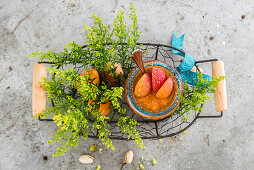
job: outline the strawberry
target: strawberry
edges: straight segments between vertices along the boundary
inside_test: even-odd
[[[162,69],[155,67],[153,67],[152,70],[152,87],[153,91],[156,91],[154,92],[158,91],[166,80],[166,74]]]
[[[142,97],[146,96],[152,92],[152,85],[151,78],[151,74],[147,73],[143,74],[142,76],[137,83],[134,90],[134,95],[137,97]]]
[[[172,92],[174,84],[173,81],[174,80],[170,77],[169,77],[162,86],[159,90],[155,96],[156,97],[162,99],[169,97]]]

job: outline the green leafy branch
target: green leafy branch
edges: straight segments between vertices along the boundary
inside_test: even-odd
[[[204,104],[208,101],[206,100],[210,100],[212,98],[206,93],[214,93],[214,90],[218,83],[226,78],[225,76],[216,77],[212,77],[212,80],[210,81],[206,79],[204,79],[201,73],[198,73],[197,78],[195,81],[196,82],[196,86],[190,86],[186,83],[185,82],[183,88],[184,86],[183,94],[181,97],[181,102],[177,108],[174,113],[182,116],[182,120],[187,122],[189,115],[191,111],[197,111],[195,112],[203,111],[203,104]]]
[[[114,149],[111,139],[109,137],[111,133],[107,128],[108,126],[107,117],[101,115],[101,111],[98,109],[103,102],[107,99],[111,99],[115,101],[122,96],[121,95],[123,88],[121,87],[114,87],[112,91],[115,92],[120,91],[117,93],[108,93],[112,90],[106,88],[108,86],[97,86],[91,83],[94,81],[90,79],[89,75],[84,76],[80,76],[72,67],[64,71],[59,69],[52,68],[48,69],[53,77],[54,75],[57,80],[53,79],[49,81],[45,79],[42,80],[42,84],[46,89],[48,96],[49,100],[54,100],[54,107],[47,107],[44,113],[41,114],[42,117],[47,117],[51,116],[56,124],[59,128],[56,132],[53,139],[48,142],[50,143],[55,142],[59,142],[63,145],[58,148],[56,152],[53,156],[62,155],[68,150],[72,148],[77,146],[79,142],[79,137],[81,134],[85,140],[88,136],[90,124],[92,124],[92,128],[98,130],[98,137],[107,147],[111,147],[111,149]],[[67,88],[67,86],[71,86],[73,88],[78,88],[82,98],[73,98],[73,96]],[[98,96],[103,96],[92,104],[87,104],[87,100],[94,100],[98,98]],[[93,92],[97,91],[97,95]],[[113,94],[115,95],[108,95]]]
[[[122,10],[121,9],[114,21],[113,26],[114,26],[113,30],[113,34],[115,37],[115,41],[112,43],[116,46],[118,61],[122,66],[124,70],[124,77],[127,78],[128,74],[131,70],[131,68],[133,64],[133,62],[130,57],[132,52],[139,47],[137,44],[137,42],[141,34],[142,33],[138,31],[137,18],[136,11],[133,4],[132,2],[130,7],[131,13],[129,14],[129,18],[132,22],[130,26],[128,27],[127,27],[124,15],[124,11]]]
[[[89,74],[85,76],[80,76],[74,68],[69,67],[69,69],[61,70],[66,66],[75,65],[80,62],[84,68],[91,66],[101,74],[105,75],[105,73],[111,75],[115,78],[118,78],[115,73],[116,68],[114,66],[115,63],[120,63],[123,68],[125,79],[129,73],[133,64],[130,58],[131,53],[136,47],[137,42],[141,32],[138,31],[136,11],[133,4],[131,3],[129,18],[133,21],[129,27],[125,22],[124,11],[121,10],[115,18],[112,29],[107,25],[103,24],[103,19],[93,14],[94,24],[91,28],[83,26],[88,32],[86,35],[86,49],[74,42],[66,44],[64,50],[58,53],[51,51],[44,52],[40,51],[29,55],[28,57],[38,57],[40,61],[47,61],[52,63],[51,68],[48,69],[52,77],[52,80],[42,79],[42,84],[46,89],[49,102],[54,101],[54,107],[47,107],[45,111],[39,116],[44,117],[52,117],[59,129],[55,132],[54,137],[49,143],[56,142],[60,142],[62,146],[61,145],[53,156],[62,155],[68,150],[79,145],[79,137],[81,134],[85,140],[90,130],[93,129],[97,131],[98,137],[104,145],[114,150],[114,147],[110,138],[111,133],[109,129],[108,116],[102,116],[100,109],[100,104],[110,101],[113,108],[118,111],[118,125],[124,134],[128,134],[128,138],[132,138],[139,147],[143,148],[143,143],[136,129],[137,121],[127,116],[125,108],[121,107],[118,99],[122,99],[123,87],[109,87],[106,82],[102,82],[101,86],[94,85]],[[95,102],[88,104],[90,100]],[[57,66],[62,69],[56,69]]]
[[[63,66],[72,64],[81,63],[84,65],[88,65],[90,60],[92,60],[88,52],[89,51],[83,50],[82,46],[81,46],[77,44],[73,41],[65,45],[65,47],[62,51],[58,53],[51,51],[44,52],[42,51],[34,52],[27,56],[28,57],[38,57],[40,62],[45,61],[52,62],[51,68],[52,67],[59,66]]]

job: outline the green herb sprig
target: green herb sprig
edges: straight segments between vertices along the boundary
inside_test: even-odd
[[[86,49],[74,42],[68,43],[62,52],[57,53],[52,51],[32,53],[27,57],[39,57],[39,61],[47,61],[52,63],[50,68],[47,69],[51,75],[52,80],[48,80],[43,78],[41,83],[46,89],[49,102],[54,101],[54,107],[47,107],[45,111],[39,115],[43,118],[48,117],[52,117],[54,121],[59,128],[55,133],[52,140],[47,143],[58,142],[62,145],[56,151],[53,156],[63,155],[73,147],[77,147],[80,139],[80,134],[83,139],[87,139],[90,130],[94,130],[98,133],[97,137],[101,140],[103,144],[113,150],[115,149],[110,138],[111,133],[109,129],[109,125],[108,121],[109,117],[101,115],[100,106],[109,100],[113,109],[117,111],[118,120],[117,124],[124,134],[128,135],[128,138],[134,140],[138,147],[144,148],[143,142],[136,129],[137,121],[127,116],[125,108],[121,107],[118,99],[122,99],[123,87],[110,87],[107,83],[102,81],[100,86],[94,85],[88,74],[85,76],[79,76],[79,73],[74,68],[70,67],[64,70],[65,67],[78,64],[82,64],[84,69],[92,67],[100,73],[109,74],[116,78],[114,64],[119,62],[122,66],[124,71],[124,78],[128,75],[131,70],[132,62],[130,58],[131,52],[135,49],[140,33],[137,29],[137,18],[133,4],[131,2],[131,13],[129,17],[133,22],[129,27],[124,20],[124,11],[121,10],[115,18],[112,29],[107,25],[103,24],[103,20],[94,14],[93,16],[94,24],[91,28],[83,26],[88,32],[86,35]],[[88,104],[89,100],[96,101]],[[58,70],[56,67],[60,67]]]
[[[212,98],[207,94],[210,93],[214,93],[215,88],[218,84],[218,83],[226,78],[226,76],[214,77],[213,76],[211,81],[204,79],[201,73],[198,73],[197,78],[195,81],[196,82],[196,86],[191,86],[186,83],[184,83],[183,88],[184,86],[183,94],[181,97],[181,102],[175,111],[174,114],[178,114],[183,117],[182,118],[183,121],[187,122],[189,115],[191,111],[197,111],[195,112],[203,111],[203,107],[206,102]]]
[[[53,156],[64,155],[65,152],[73,147],[78,147],[80,134],[85,139],[87,139],[90,128],[94,129],[98,131],[98,137],[105,146],[109,147],[113,150],[115,149],[110,138],[111,133],[108,129],[109,126],[108,121],[109,117],[101,115],[101,111],[99,110],[100,104],[105,103],[106,100],[111,100],[113,109],[118,110],[118,114],[119,120],[117,124],[122,129],[123,133],[128,133],[130,138],[134,139],[134,141],[139,147],[143,148],[143,143],[135,127],[137,123],[136,121],[126,115],[126,110],[120,106],[118,99],[122,99],[123,87],[111,87],[110,89],[105,85],[97,86],[92,83],[93,80],[90,79],[89,74],[85,76],[80,76],[75,69],[71,68],[64,70],[52,68],[48,68],[48,70],[52,76],[56,78],[49,81],[43,77],[42,84],[46,89],[49,101],[54,101],[54,107],[49,107],[40,115],[42,118],[47,117],[53,117],[53,119],[59,128],[54,134],[54,138],[47,143],[58,142],[62,144]],[[80,96],[79,98],[72,97],[74,92],[71,88],[78,89]],[[97,101],[92,104],[86,102],[90,100]]]

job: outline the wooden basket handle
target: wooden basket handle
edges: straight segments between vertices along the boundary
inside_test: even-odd
[[[227,109],[227,98],[226,87],[226,83],[225,78],[223,81],[219,82],[218,86],[215,87],[214,98],[216,111],[226,111]],[[224,76],[225,74],[224,66],[224,62],[222,61],[216,61],[212,62],[212,75],[217,77],[220,76]]]
[[[33,116],[39,115],[41,112],[45,110],[46,106],[46,89],[38,82],[41,82],[41,78],[44,77],[46,77],[46,66],[42,64],[34,64],[33,71],[33,91],[32,102]]]

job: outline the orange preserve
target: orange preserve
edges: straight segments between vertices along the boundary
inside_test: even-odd
[[[156,93],[153,92],[148,95],[144,97],[137,98],[137,99],[140,103],[140,104],[149,109],[153,110],[157,110],[163,108],[169,104],[171,100],[171,98],[170,97],[163,99],[156,98],[155,95]]]
[[[173,89],[169,97],[162,99],[155,97],[155,96],[157,92],[152,92],[148,95],[144,97],[136,97],[134,94],[132,95],[135,102],[138,106],[139,107],[144,110],[147,111],[156,113],[164,110],[171,106],[174,103],[178,87],[177,81],[175,77],[172,72],[163,67],[159,66],[152,65],[152,66],[145,67],[146,72],[151,74],[152,72],[152,67],[157,67],[163,70],[166,74],[167,79],[171,76],[173,80],[173,85],[174,83]],[[138,72],[136,76],[135,76],[133,80],[133,84],[132,88],[134,89],[139,79],[141,78],[142,74],[141,72]]]

